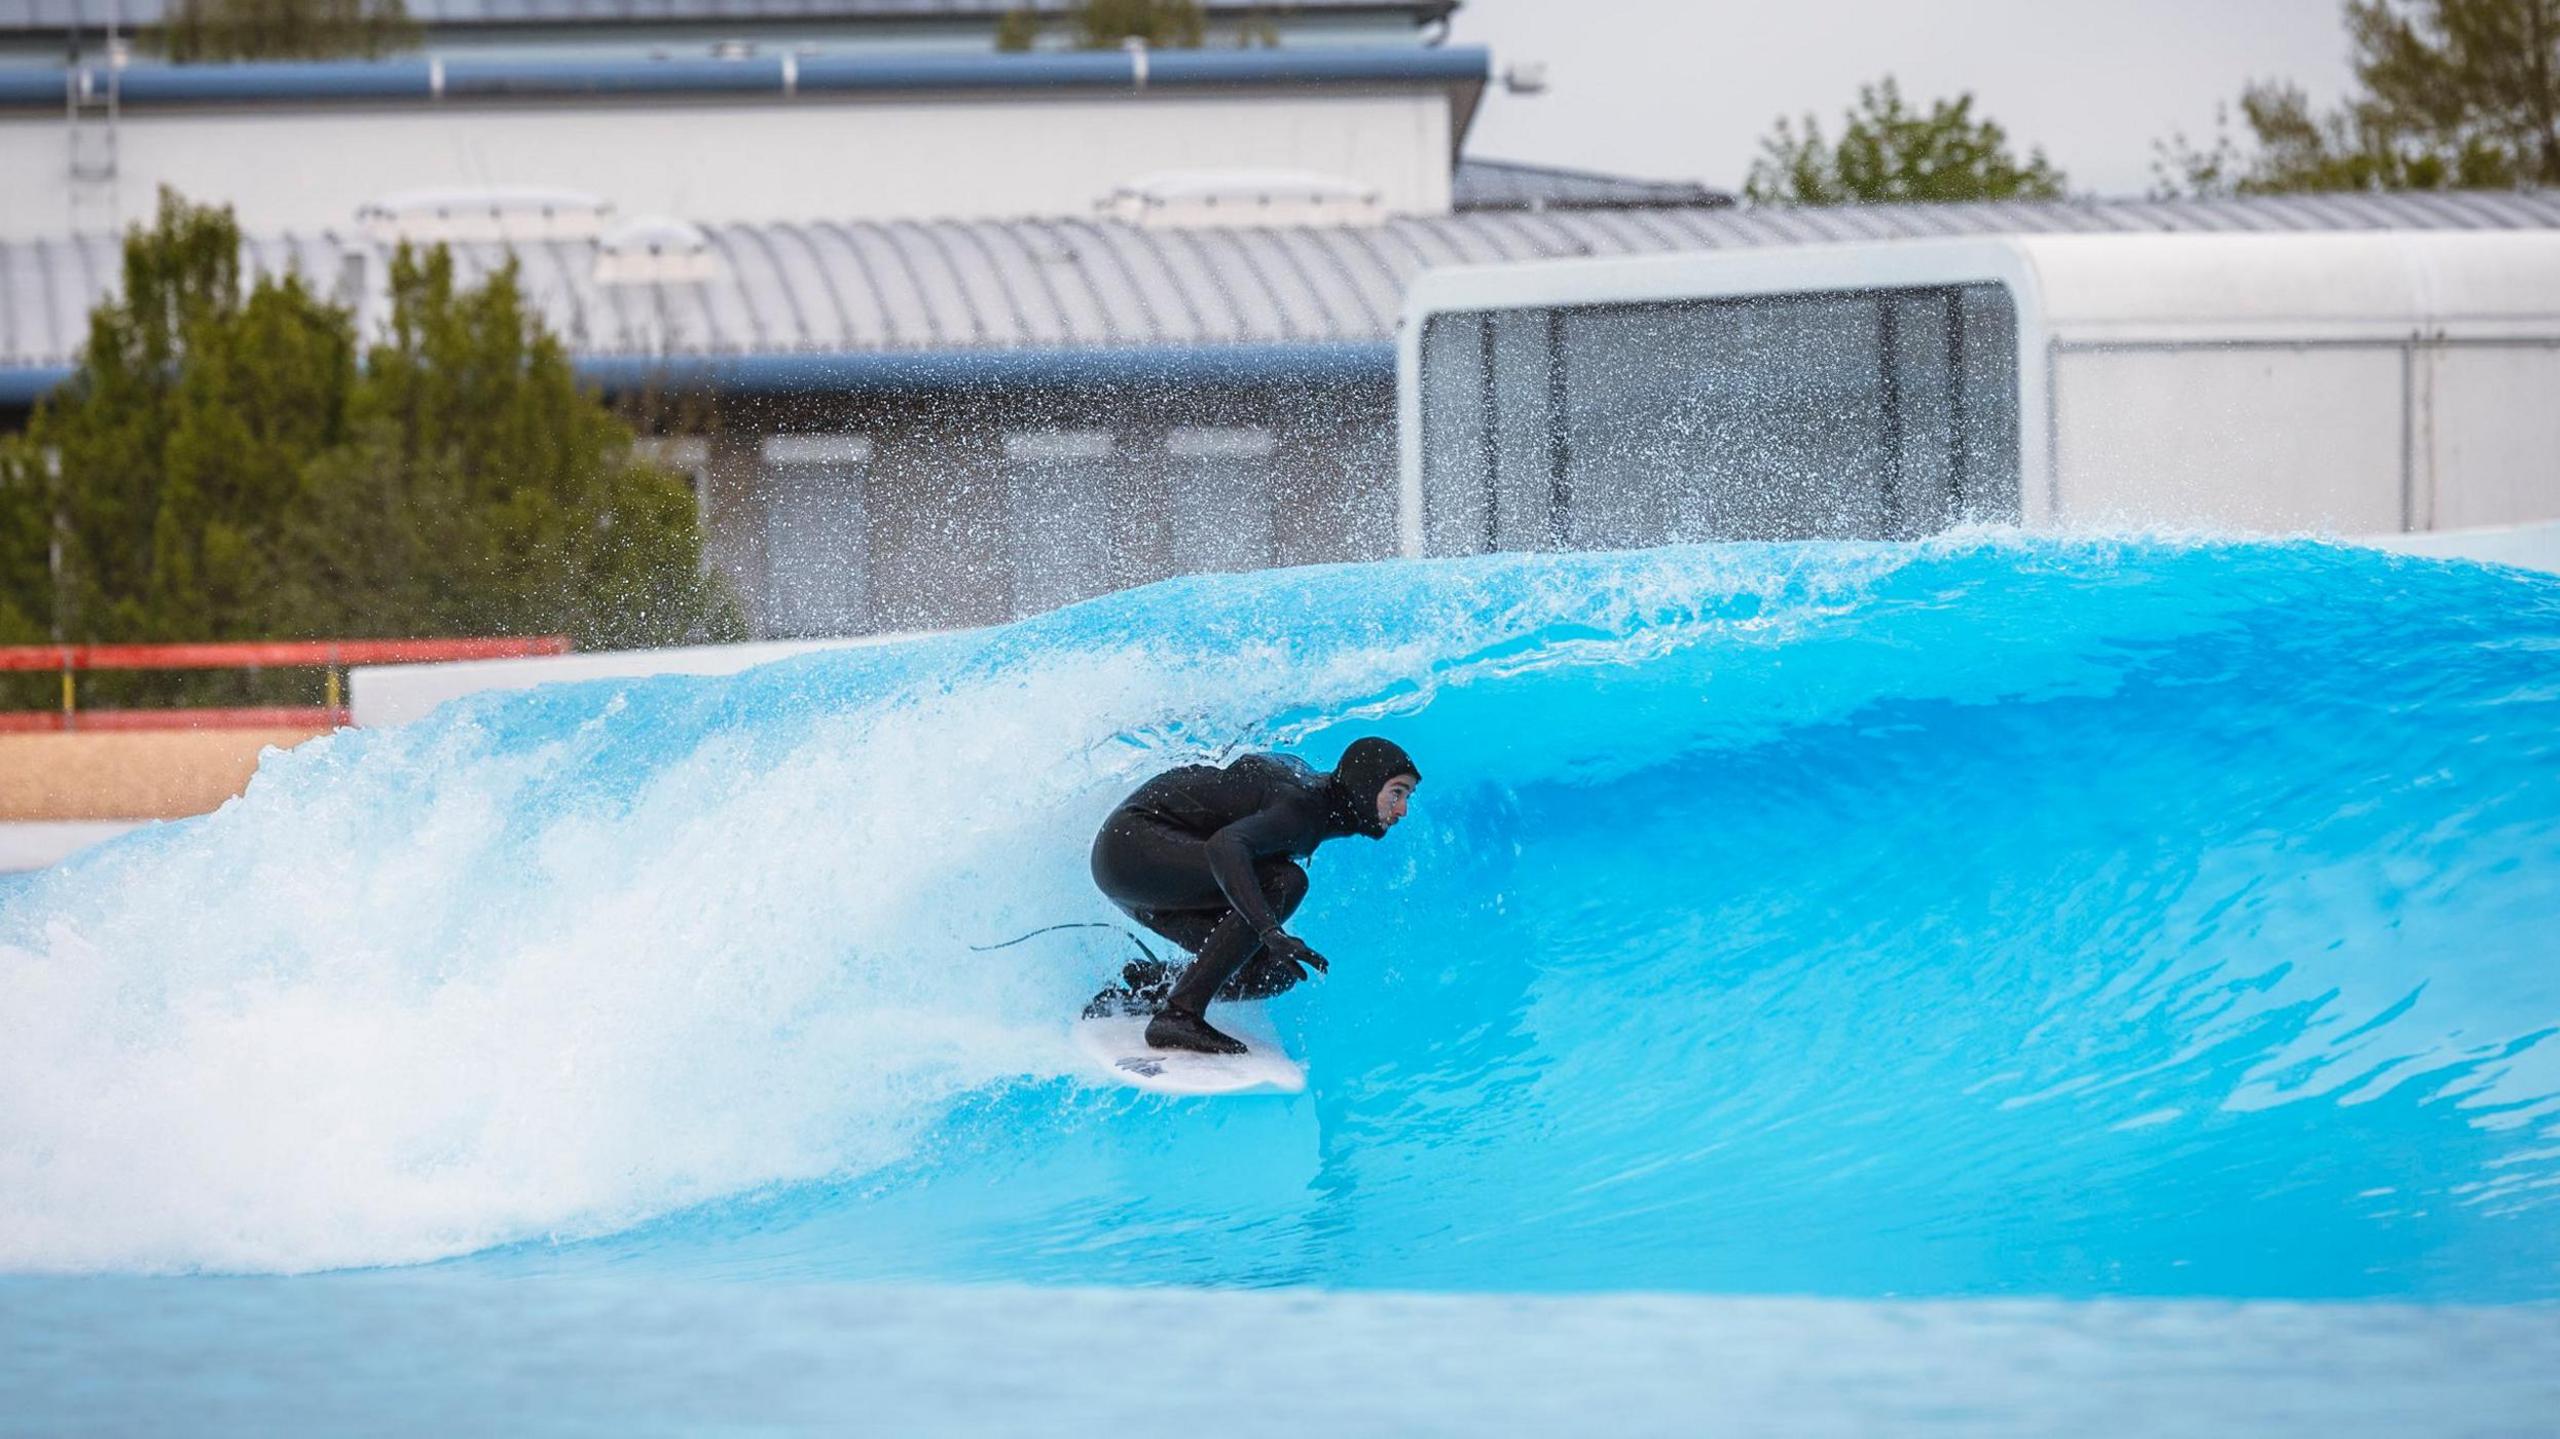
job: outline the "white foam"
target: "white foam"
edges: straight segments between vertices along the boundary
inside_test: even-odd
[[[949,641],[906,682],[863,681],[882,654],[817,656],[734,679],[632,681],[463,701],[410,728],[341,734],[269,756],[246,794],[209,818],[140,833],[37,879],[0,918],[0,1269],[286,1271],[423,1261],[522,1240],[599,1234],[715,1198],[869,1170],[900,1158],[963,1094],[1078,1072],[1064,1024],[1103,966],[1038,944],[982,955],[967,946],[1061,920],[1113,918],[1086,881],[1084,847],[1107,806],[1144,771],[1242,744],[1289,743],[1348,719],[1415,714],[1438,692],[1540,665],[1625,665],[1644,646],[1778,634],[1840,612],[1921,550],[1841,547],[1824,560],[1660,556],[1557,575],[1514,561],[1182,582],[1039,626]],[[1188,650],[1113,626],[1168,613],[1205,632]]]

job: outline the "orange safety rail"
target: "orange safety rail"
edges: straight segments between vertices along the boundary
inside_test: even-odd
[[[351,714],[345,707],[300,706],[296,707],[196,708],[152,710],[0,711],[0,733],[159,731],[183,729],[296,729],[325,730],[350,724]]]
[[[571,652],[565,636],[479,638],[338,640],[0,646],[0,672],[60,672],[63,700],[59,710],[0,712],[0,733],[89,730],[158,730],[202,728],[333,728],[351,722],[342,694],[341,668],[361,664],[396,664],[550,656]],[[328,702],[317,707],[79,711],[75,675],[85,670],[324,668]]]
[[[0,671],[16,671],[327,667],[562,655],[571,651],[568,639],[562,636],[455,639],[284,641],[0,646]]]

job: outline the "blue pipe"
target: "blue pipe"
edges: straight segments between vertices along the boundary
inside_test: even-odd
[[[0,368],[0,406],[22,408],[31,406],[39,399],[70,379],[75,371],[70,366],[27,366]]]
[[[610,392],[651,388],[744,395],[961,391],[1156,384],[1393,382],[1396,355],[1392,341],[1181,346],[1035,347],[978,350],[778,353],[730,355],[584,356],[576,362],[581,378]]]
[[[118,99],[122,107],[232,103],[250,99],[286,103],[400,98],[424,101],[432,98],[431,63],[423,59],[374,61],[269,62],[192,65],[128,65],[120,75]],[[104,66],[91,67],[101,87],[107,78]]]
[[[533,63],[492,60],[452,60],[445,66],[444,93],[445,98],[674,95],[782,95],[786,75],[780,58],[758,57],[736,60],[693,58],[639,62],[616,60],[562,60]]]
[[[59,67],[0,66],[0,109],[48,106],[59,109],[66,104],[68,72]]]
[[[1395,346],[1386,340],[1185,346],[1034,347],[980,350],[578,356],[573,362],[581,379],[610,393],[658,388],[738,395],[976,391],[1118,385],[1227,384],[1391,383],[1395,373]],[[0,406],[25,408],[72,377],[69,366],[0,367]]]
[[[790,65],[782,58],[647,60],[604,59],[502,60],[459,58],[438,63],[424,59],[125,66],[117,80],[123,106],[465,100],[499,98],[670,95],[767,95],[893,92],[1484,83],[1490,75],[1490,53],[1481,47],[1367,47],[1305,50],[1151,51],[1141,60],[1126,51],[902,57],[814,56]],[[0,67],[0,108],[61,107],[67,73],[58,67]],[[89,67],[100,85],[108,78],[104,67]]]
[[[825,93],[1097,88],[1129,89],[1136,82],[1132,58],[1124,52],[1075,52],[1027,55],[993,53],[923,56],[891,61],[859,56],[811,56],[799,61],[798,86],[802,92]]]

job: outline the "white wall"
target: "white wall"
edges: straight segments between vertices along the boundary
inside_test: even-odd
[[[585,191],[612,201],[619,213],[742,222],[872,218],[977,218],[1087,214],[1117,184],[1158,170],[1312,170],[1376,187],[1389,214],[1440,214],[1449,208],[1450,113],[1447,95],[1435,90],[1405,94],[1300,93],[842,102],[821,97],[747,102],[552,103],[538,106],[246,107],[130,110],[121,123],[114,203],[127,223],[148,216],[164,183],[195,200],[229,202],[251,234],[351,228],[358,205],[400,190],[530,185]],[[65,123],[60,113],[9,112],[0,123],[0,239],[64,234],[72,208]],[[106,199],[83,192],[83,216],[104,216]]]
[[[2560,347],[2508,346],[2420,348],[2413,377],[2413,452],[2419,461],[2417,529],[2454,529],[2560,518]]]
[[[116,837],[154,821],[108,820],[104,821],[22,821],[0,822],[0,873],[12,873],[45,868],[81,850]]]
[[[2178,525],[2265,531],[2390,532],[2403,528],[2403,359],[2397,348],[2269,348],[2088,351],[2062,353],[2055,363],[2057,513],[2051,521],[2067,526]]]
[[[2539,523],[2414,534],[2360,537],[2352,542],[2373,548],[2437,559],[2462,559],[2560,573],[2560,520]]]
[[[737,673],[762,664],[817,651],[894,643],[921,637],[917,635],[879,635],[861,637],[587,653],[553,657],[354,667],[349,670],[351,719],[358,726],[388,726],[419,719],[449,700],[484,691],[529,689],[546,684],[674,674],[708,675]]]
[[[2160,524],[2356,534],[2479,528],[2560,519],[2560,343],[2401,342],[2059,350],[2055,359],[2055,484],[2064,525]]]

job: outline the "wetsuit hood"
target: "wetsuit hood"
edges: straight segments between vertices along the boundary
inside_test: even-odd
[[[1418,767],[1401,747],[1386,739],[1372,736],[1356,740],[1347,748],[1326,782],[1335,820],[1348,832],[1362,834],[1373,839],[1383,838],[1387,830],[1377,819],[1376,800],[1388,782],[1400,775],[1411,775],[1417,782],[1422,778]]]

